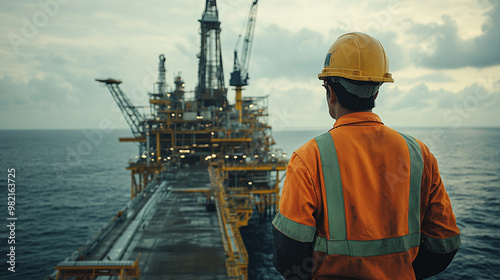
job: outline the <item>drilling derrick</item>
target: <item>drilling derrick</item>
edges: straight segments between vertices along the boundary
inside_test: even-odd
[[[225,88],[220,39],[220,26],[221,22],[218,19],[218,12],[216,4],[216,0],[206,0],[206,4],[204,12],[201,19],[199,20],[201,28],[201,47],[199,55],[198,85],[196,89],[196,98],[202,108],[210,106],[222,107],[226,107],[227,103],[227,89]]]

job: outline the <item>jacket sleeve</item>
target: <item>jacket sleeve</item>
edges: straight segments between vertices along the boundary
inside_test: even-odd
[[[416,258],[412,263],[416,279],[424,279],[438,274],[445,270],[449,264],[450,264],[458,250],[459,249],[443,254],[433,253],[427,250],[426,246],[419,246],[419,250],[418,254]]]
[[[274,252],[273,263],[276,269],[287,279],[309,279],[310,272],[310,264],[312,260],[312,243],[316,234],[316,224],[315,215],[318,201],[311,176],[306,166],[300,157],[295,152],[290,160],[280,202],[280,209],[273,220]]]
[[[460,232],[457,226],[455,217],[453,213],[451,203],[440,176],[437,161],[427,149],[422,151],[428,155],[427,165],[424,171],[429,178],[422,183],[427,182],[430,186],[427,196],[422,198],[426,200],[426,206],[423,219],[421,226],[421,243],[419,247],[419,252],[413,264],[414,269],[417,279],[421,279],[435,275],[445,270],[451,262],[459,248],[461,240],[460,236]]]
[[[308,264],[308,260],[312,260],[312,243],[306,242],[300,242],[288,237],[273,227],[274,247],[273,264],[278,272],[286,279],[310,279],[311,272],[310,267]]]

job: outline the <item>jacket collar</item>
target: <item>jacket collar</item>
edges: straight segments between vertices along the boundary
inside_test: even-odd
[[[383,125],[383,123],[378,115],[375,114],[371,112],[357,112],[353,113],[347,114],[339,118],[335,123],[333,128],[331,129],[334,129],[341,126],[352,125],[359,125],[368,126],[379,125]]]

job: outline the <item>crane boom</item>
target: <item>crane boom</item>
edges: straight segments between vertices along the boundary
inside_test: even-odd
[[[245,83],[248,78],[247,72],[249,65],[249,61],[252,45],[251,43],[253,40],[254,31],[256,19],[257,6],[258,0],[255,0],[252,4],[249,14],[249,18],[247,23],[246,34],[244,39],[242,55],[242,75],[245,79]]]
[[[254,32],[255,26],[258,0],[254,0],[250,8],[248,19],[246,26],[246,30],[244,40],[243,40],[241,60],[238,59],[238,55],[236,49],[234,53],[234,58],[233,71],[231,74],[230,85],[239,87],[243,86],[248,85],[248,70],[251,50]]]
[[[143,136],[144,132],[143,128],[144,120],[144,116],[140,114],[136,107],[132,103],[119,87],[120,81],[109,79],[106,80],[96,79],[96,81],[103,83],[106,85],[116,103],[120,109],[132,132],[135,137]]]

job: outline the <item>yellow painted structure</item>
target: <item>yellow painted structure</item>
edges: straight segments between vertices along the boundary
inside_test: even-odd
[[[58,264],[55,268],[57,271],[56,280],[63,279],[65,280],[70,279],[77,279],[82,280],[91,279],[95,279],[100,276],[117,276],[119,280],[140,279],[140,273],[139,262],[140,254],[135,261],[84,261],[62,262]]]

